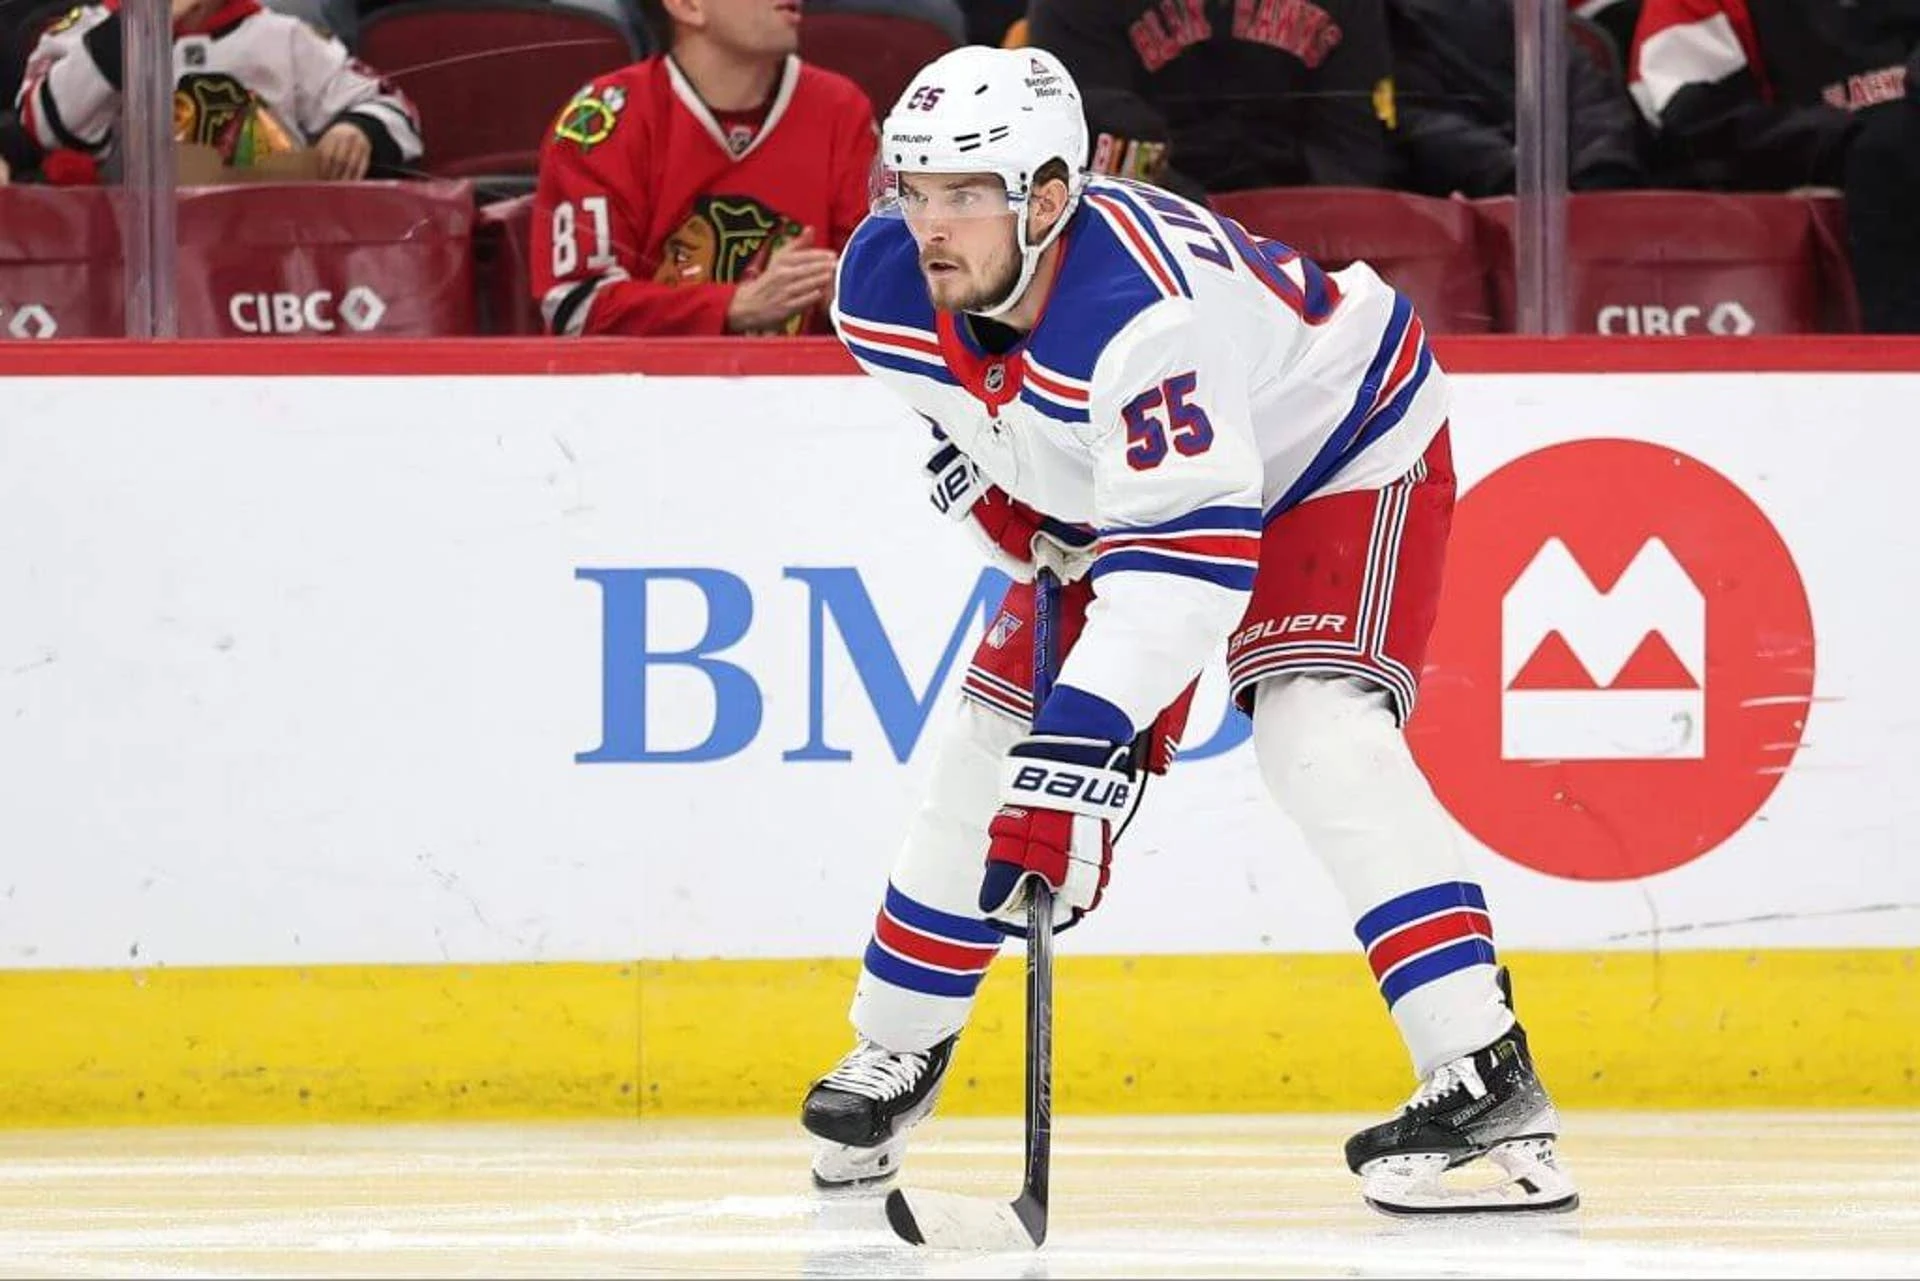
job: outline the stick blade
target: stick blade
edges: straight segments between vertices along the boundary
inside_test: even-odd
[[[1036,1248],[1044,1241],[1044,1218],[1037,1234],[1012,1203],[927,1190],[894,1189],[886,1198],[885,1209],[889,1224],[902,1240],[933,1249],[984,1251],[1029,1250]]]

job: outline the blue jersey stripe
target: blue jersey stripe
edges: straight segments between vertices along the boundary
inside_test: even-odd
[[[958,385],[957,378],[943,365],[929,364],[919,360],[889,352],[852,341],[846,341],[845,345],[854,356],[863,362],[905,373],[921,375],[949,385]]]
[[[1492,966],[1497,963],[1493,947],[1483,938],[1471,938],[1410,960],[1388,974],[1380,985],[1382,994],[1390,1007],[1411,991],[1453,973],[1481,964]]]
[[[1251,592],[1257,568],[1250,564],[1224,564],[1192,560],[1160,554],[1141,549],[1130,548],[1098,557],[1089,576],[1095,580],[1114,572],[1148,572],[1178,575],[1209,582],[1217,586],[1241,592]]]
[[[1003,936],[979,919],[960,916],[940,911],[913,900],[889,883],[885,898],[885,909],[898,921],[915,929],[953,941],[974,945],[987,944],[997,945],[1003,941]]]
[[[1372,444],[1402,420],[1429,373],[1432,363],[1431,349],[1423,345],[1414,372],[1392,401],[1370,420],[1329,475],[1329,480]]]
[[[1023,387],[1020,393],[1020,399],[1024,403],[1046,415],[1057,420],[1070,423],[1086,423],[1090,421],[1090,415],[1086,410],[1070,408],[1056,403],[1034,392],[1030,388]]]
[[[1262,512],[1256,507],[1212,506],[1197,509],[1169,520],[1151,525],[1110,527],[1098,531],[1102,538],[1133,537],[1154,534],[1168,534],[1199,530],[1241,530],[1258,533],[1262,528]]]
[[[1354,437],[1364,424],[1391,366],[1412,317],[1411,303],[1402,295],[1396,295],[1394,306],[1380,344],[1365,374],[1351,407],[1301,474],[1265,515],[1269,521],[1292,507],[1319,488],[1332,474]]]
[[[1178,260],[1172,253],[1152,218],[1126,189],[1118,184],[1100,183],[1094,190],[1126,207],[1158,250],[1160,257],[1174,279],[1182,296],[1192,298],[1192,291]]]
[[[1405,924],[1450,909],[1465,907],[1485,913],[1488,904],[1479,885],[1466,882],[1446,882],[1408,892],[1374,908],[1362,916],[1355,925],[1354,932],[1363,946],[1368,948],[1384,934]]]
[[[937,996],[966,998],[975,994],[983,974],[953,974],[909,962],[884,949],[876,941],[869,943],[864,959],[864,966],[869,973],[891,984],[912,991]]]

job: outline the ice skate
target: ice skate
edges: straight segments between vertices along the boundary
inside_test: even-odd
[[[820,1140],[812,1166],[813,1183],[821,1189],[847,1189],[882,1184],[896,1175],[904,1152],[907,1131],[932,1111],[948,1068],[956,1037],[950,1037],[923,1051],[896,1053],[864,1040],[828,1073],[812,1085],[803,1105],[802,1124]]]
[[[1423,1083],[1396,1117],[1355,1134],[1345,1146],[1348,1166],[1363,1179],[1363,1196],[1375,1210],[1398,1215],[1573,1210],[1578,1204],[1578,1190],[1556,1161],[1557,1113],[1535,1071],[1524,1031],[1517,1022],[1510,1031],[1475,1053],[1444,1064]],[[1485,1157],[1498,1174],[1475,1180],[1487,1167],[1476,1167],[1460,1181],[1443,1181],[1442,1175]]]

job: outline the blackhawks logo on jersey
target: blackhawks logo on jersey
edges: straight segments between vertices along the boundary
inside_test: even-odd
[[[249,168],[265,157],[299,150],[304,144],[298,133],[280,119],[255,94],[234,77],[224,73],[187,73],[179,77],[173,98],[174,135],[178,142],[203,144],[214,148],[223,163],[234,168]]]
[[[627,101],[625,92],[617,86],[590,86],[576,95],[560,113],[555,126],[555,138],[572,142],[585,152],[606,141],[614,131]]]
[[[800,235],[804,227],[751,197],[718,194],[697,197],[688,216],[663,242],[653,281],[664,284],[732,283],[751,278],[779,246]],[[796,316],[788,327],[789,332],[798,332],[802,318]]]

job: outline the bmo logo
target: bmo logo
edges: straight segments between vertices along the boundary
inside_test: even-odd
[[[1459,823],[1492,851],[1535,871],[1572,880],[1615,881],[1650,876],[1689,864],[1723,845],[1757,815],[1796,759],[1813,702],[1817,647],[1809,603],[1793,554],[1768,516],[1742,488],[1699,460],[1668,447],[1626,439],[1584,439],[1522,455],[1462,493],[1456,512],[1444,601],[1430,646],[1420,708],[1408,728],[1409,740],[1436,793]]]
[[[352,332],[369,332],[376,327],[388,308],[383,299],[366,285],[351,287],[336,305],[332,291],[253,293],[237,293],[229,299],[227,310],[230,322],[241,333],[278,335],[334,332],[343,328]]]
[[[1753,316],[1737,301],[1727,300],[1707,309],[1689,303],[1671,308],[1657,304],[1604,306],[1597,311],[1596,332],[1609,335],[1668,336],[1704,333],[1720,336],[1744,336],[1752,333],[1757,326]]]

